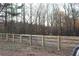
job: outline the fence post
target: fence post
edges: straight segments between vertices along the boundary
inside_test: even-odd
[[[30,42],[30,46],[32,46],[32,35],[30,35],[29,38]]]
[[[13,43],[15,41],[14,38],[14,33],[13,36]]]
[[[58,50],[62,49],[61,48],[61,36],[58,36]]]
[[[42,35],[42,47],[46,47],[45,46],[44,35],[43,37]]]
[[[6,39],[8,42],[8,34],[6,34]]]
[[[2,35],[3,35],[1,32],[1,38],[2,40]]]
[[[2,39],[2,33],[0,33],[0,39]]]
[[[20,44],[22,41],[22,36],[20,34]]]
[[[1,32],[0,34],[0,40],[1,38]]]

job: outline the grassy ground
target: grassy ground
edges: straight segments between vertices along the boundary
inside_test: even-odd
[[[72,48],[68,47],[70,48],[63,48],[59,51],[58,51],[56,46],[48,47],[42,47],[39,45],[40,46],[35,45],[31,46],[29,44],[25,43],[21,42],[23,43],[16,42],[8,41],[3,40],[5,41],[1,40],[0,41],[0,55],[5,56],[66,56],[64,55],[68,56],[72,55],[72,51],[73,53]]]

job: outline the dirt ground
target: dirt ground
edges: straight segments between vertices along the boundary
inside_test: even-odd
[[[0,56],[71,56],[73,51],[72,50],[71,48],[63,48],[59,51],[58,52],[57,48],[49,47],[44,47],[44,48],[40,46],[30,46],[25,43],[26,44],[22,43],[12,42],[4,41],[0,41]]]
[[[29,51],[25,50],[27,51],[18,51],[20,50],[15,51],[11,51],[5,50],[6,51],[0,50],[0,56],[70,56],[72,55],[67,55],[62,52],[64,51],[39,51],[35,50],[37,51],[31,51],[33,50]],[[66,52],[65,51],[65,53],[66,53]]]

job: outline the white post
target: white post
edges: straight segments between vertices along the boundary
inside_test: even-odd
[[[42,37],[42,47],[44,47],[45,46],[44,37],[43,35]]]
[[[1,32],[1,38],[2,40],[2,35],[3,35]]]
[[[1,38],[1,32],[0,34],[0,40]]]
[[[14,33],[13,36],[13,43],[15,41],[14,38]]]
[[[20,44],[22,41],[22,36],[20,34]]]
[[[0,33],[0,39],[2,39],[2,33]]]
[[[32,35],[30,35],[29,38],[30,42],[30,46],[32,46]]]
[[[61,36],[58,36],[58,50],[62,49],[61,48]]]
[[[6,34],[6,39],[8,42],[8,34]]]

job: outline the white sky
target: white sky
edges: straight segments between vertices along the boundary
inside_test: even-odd
[[[15,3],[75,3],[73,2],[78,3],[79,1],[79,0],[0,0],[0,2],[5,3],[5,2],[9,3],[7,2],[12,3],[10,2]]]

